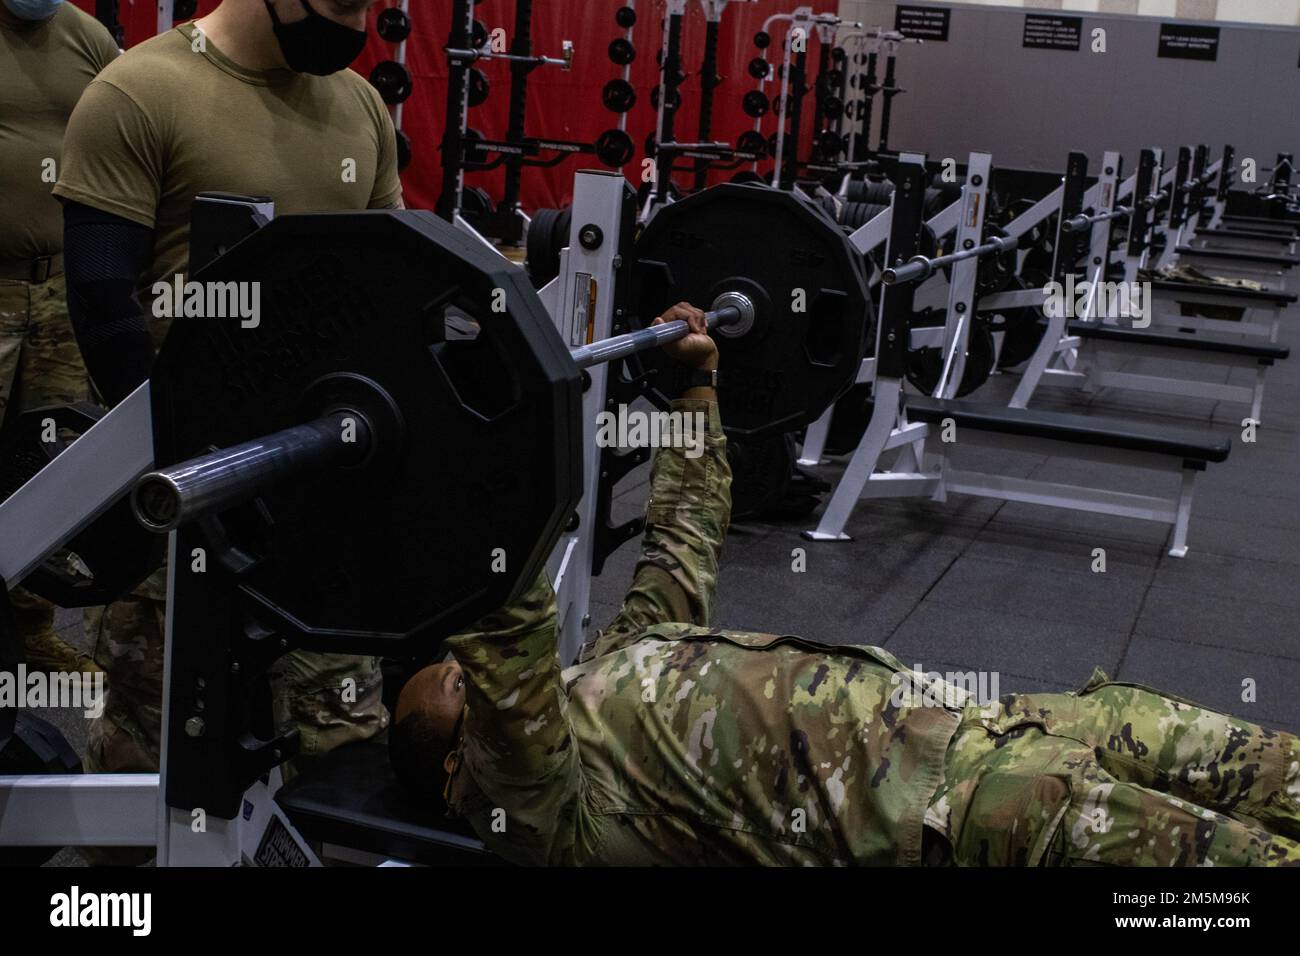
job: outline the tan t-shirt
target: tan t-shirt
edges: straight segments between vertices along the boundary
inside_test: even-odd
[[[58,168],[65,128],[80,96],[94,77],[120,53],[108,32],[98,21],[66,1],[49,20],[10,25],[0,22],[0,263],[32,260],[62,251],[62,207],[51,194]]]
[[[203,51],[196,51],[194,24],[186,23],[136,46],[112,64],[87,89],[69,122],[56,194],[156,229],[153,262],[140,288],[187,271],[191,201],[199,192],[218,191],[273,198],[277,214],[397,207],[401,199],[393,124],[377,92],[358,74],[348,68],[325,78],[286,70],[251,71],[234,64],[205,37]]]

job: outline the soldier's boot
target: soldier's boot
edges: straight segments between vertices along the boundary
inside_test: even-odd
[[[52,673],[73,673],[80,672],[90,674],[101,672],[100,668],[87,653],[78,650],[57,636],[53,631],[46,629],[28,636],[25,643],[28,670]]]

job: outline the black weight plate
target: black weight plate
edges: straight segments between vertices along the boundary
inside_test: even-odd
[[[767,32],[759,30],[754,36],[753,41],[755,46],[761,49],[767,48],[771,42],[771,37]]]
[[[617,113],[624,113],[629,111],[635,106],[636,100],[635,90],[629,82],[621,78],[615,78],[607,82],[602,90],[602,103],[608,109]]]
[[[665,105],[665,112],[674,112],[681,107],[682,99],[680,92],[674,88]],[[651,90],[650,97],[650,101],[653,108],[657,110],[659,108],[660,94],[660,87],[656,84]]]
[[[211,571],[227,540],[255,560],[239,579],[239,593],[273,629],[309,649],[329,649],[332,635],[350,631],[356,653],[431,654],[439,639],[516,598],[535,581],[579,497],[581,451],[580,377],[544,306],[520,270],[429,211],[402,210],[278,216],[193,276],[197,282],[260,282],[261,320],[253,329],[219,318],[175,319],[156,360],[151,381],[157,463],[162,467],[311,420],[322,411],[309,398],[329,376],[331,402],[371,404],[376,393],[359,379],[370,379],[385,391],[405,422],[384,473],[330,469],[278,484],[260,499],[269,545],[239,531],[234,511],[217,517],[224,535],[206,521],[187,530],[207,547]],[[494,574],[493,561],[503,556],[505,569]]]
[[[486,75],[476,68],[470,68],[468,75],[468,106],[475,107],[482,105],[488,98],[490,94],[490,84]]]
[[[555,226],[561,210],[549,208],[539,208],[533,215],[526,234],[526,269],[534,288],[540,288],[552,279],[558,274],[560,262],[560,248],[554,244]]]
[[[795,108],[796,104],[796,99],[794,93],[787,93],[785,99],[787,116],[791,114]],[[775,112],[779,113],[781,106],[781,96],[778,92],[771,97],[771,109]]]
[[[489,33],[487,27],[480,21],[476,19],[472,23],[470,37],[471,46],[476,50],[484,47],[489,42]]]
[[[778,135],[775,131],[769,135],[767,142],[769,155],[775,158],[777,154],[778,140]],[[788,158],[789,147],[788,136],[782,145],[786,154],[784,158]]]
[[[407,39],[411,31],[411,22],[408,15],[401,9],[397,7],[391,7],[380,12],[376,20],[377,31],[381,38],[390,43],[399,43]]]
[[[495,205],[488,192],[481,186],[467,187],[462,191],[462,203],[461,212],[471,221],[493,213],[495,209]]]
[[[637,53],[632,43],[625,38],[619,37],[611,41],[608,47],[608,57],[614,64],[622,66],[632,63]]]
[[[759,132],[755,130],[748,130],[739,135],[737,142],[737,149],[746,152],[756,153],[760,158],[767,153],[767,142],[765,137]]]
[[[987,381],[994,368],[994,343],[988,323],[978,317],[970,328],[964,372],[957,391],[957,397],[968,395]],[[943,362],[943,349],[929,347],[909,351],[906,379],[917,389],[927,395],[932,395],[942,374]],[[945,311],[939,309],[925,309],[914,317],[912,328],[943,326]]]
[[[634,8],[629,6],[622,6],[616,11],[615,18],[617,24],[625,29],[629,29],[636,24],[637,16]]]
[[[369,80],[379,93],[386,104],[395,105],[404,102],[410,95],[413,86],[411,76],[405,66],[393,60],[385,60],[376,64],[369,76]]]
[[[788,192],[724,183],[666,206],[646,225],[637,243],[637,317],[643,327],[675,302],[688,301],[706,308],[724,291],[741,291],[755,301],[756,319],[753,328],[741,337],[716,336],[721,356],[719,392],[723,427],[736,436],[792,431],[818,417],[854,381],[871,331],[866,280],[860,255],[818,208]],[[657,348],[636,357],[651,374],[649,395],[663,406],[681,392],[686,371]],[[797,301],[804,305],[802,312],[791,309]]]
[[[843,101],[837,96],[832,95],[827,97],[823,100],[822,107],[824,115],[829,119],[834,120],[842,116],[845,108]]]
[[[931,219],[961,196],[959,187],[956,198],[946,190],[935,187],[926,187],[924,195],[923,214],[925,219]]]
[[[635,149],[632,139],[625,131],[615,128],[611,128],[602,132],[596,141],[596,156],[605,165],[611,168],[618,168],[624,165],[632,159]]]
[[[1046,330],[1046,317],[1041,307],[1028,307],[1019,309],[1011,309],[1001,313],[1004,319],[1002,326],[1003,335],[999,360],[999,368],[1011,368],[1029,359],[1036,350]],[[1046,274],[1027,273],[1013,279],[1008,288],[1031,289],[1043,289],[1050,279]]]
[[[755,89],[747,92],[742,99],[742,107],[747,116],[754,118],[761,118],[769,111],[769,102],[765,94],[760,90]]]
[[[767,185],[767,180],[759,174],[750,170],[743,170],[736,173],[730,178],[730,182],[745,185]]]
[[[824,158],[832,158],[840,154],[844,149],[845,144],[843,138],[831,129],[821,130],[817,137],[817,144]]]
[[[837,70],[830,70],[817,76],[816,84],[817,94],[820,99],[835,94],[839,91],[844,79],[843,73]]]
[[[750,76],[756,79],[764,79],[771,73],[771,65],[763,57],[755,57],[750,60],[747,69]]]

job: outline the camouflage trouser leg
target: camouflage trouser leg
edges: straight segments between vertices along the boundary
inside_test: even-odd
[[[156,772],[159,762],[164,656],[166,565],[128,596],[107,608],[87,611],[87,630],[95,636],[96,661],[108,674],[108,690],[103,715],[90,723],[87,762],[87,772]],[[382,703],[382,676],[378,658],[293,651],[275,662],[270,673],[275,722],[279,730],[299,729],[302,757],[317,756],[347,742],[371,738],[387,728],[388,714]]]
[[[389,715],[382,701],[382,674],[379,657],[296,651],[279,658],[271,667],[271,686],[275,720],[281,732],[296,728],[300,735],[300,758],[316,757],[346,743],[368,739],[381,733],[388,727]],[[283,769],[286,781],[291,777],[298,759]]]
[[[88,378],[67,312],[64,276],[60,274],[40,283],[0,279],[0,421],[4,420],[7,409],[15,412],[55,404],[68,404],[86,401],[91,397]],[[29,668],[51,671],[75,670],[83,666],[76,653],[53,633],[54,607],[43,599],[20,588],[11,592],[18,632],[23,635]]]
[[[1300,865],[1300,742],[1293,735],[1271,731],[1135,685],[1110,683],[1098,672],[1082,694],[1012,695],[986,708],[970,707],[949,750],[943,787],[932,802],[926,824],[943,834],[952,848],[954,862],[965,865]]]
[[[94,641],[95,662],[107,675],[107,689],[103,712],[89,725],[85,770],[90,773],[157,772],[159,765],[164,657],[166,564],[151,573],[132,593],[105,608],[90,608],[85,613],[85,628]]]

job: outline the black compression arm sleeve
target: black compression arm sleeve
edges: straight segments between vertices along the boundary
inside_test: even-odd
[[[148,377],[153,358],[153,348],[146,317],[134,293],[140,277],[150,263],[154,238],[153,230],[125,219],[76,202],[66,202],[64,210],[64,257],[68,307],[75,334],[92,382],[110,407],[121,401]]]

